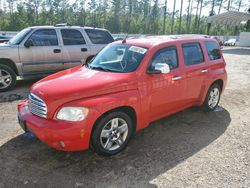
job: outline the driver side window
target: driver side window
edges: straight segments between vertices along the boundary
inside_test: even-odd
[[[169,65],[170,69],[171,70],[172,70],[178,67],[178,61],[177,50],[175,46],[171,46],[173,47],[168,47],[160,49],[154,56],[151,63],[150,68],[150,69],[154,70],[156,64],[159,63],[165,63]]]
[[[29,37],[28,41],[29,39],[32,42],[32,46],[58,46],[58,41],[56,33],[57,32],[53,29],[40,29],[36,31]]]

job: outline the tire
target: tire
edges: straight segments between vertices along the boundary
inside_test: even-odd
[[[0,65],[0,92],[2,92],[12,89],[16,84],[16,75],[14,71],[9,67],[5,65]]]
[[[101,155],[108,156],[114,155],[120,152],[125,149],[129,142],[131,138],[133,130],[133,126],[131,118],[125,113],[124,112],[116,111],[118,112],[113,112],[105,116],[99,121],[97,123],[94,128],[91,139],[91,143],[94,149],[97,153]]]
[[[209,111],[214,111],[217,107],[219,103],[221,94],[221,90],[222,90],[220,86],[218,86],[220,85],[216,83],[214,84],[210,87],[206,96],[206,97],[205,101],[203,105],[206,110]]]

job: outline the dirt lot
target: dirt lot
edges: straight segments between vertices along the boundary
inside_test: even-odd
[[[229,78],[227,88],[221,99],[220,107],[214,112],[207,113],[197,108],[192,108],[153,123],[145,130],[136,134],[125,151],[118,155],[108,158],[99,156],[91,151],[70,153],[57,151],[48,147],[29,134],[24,134],[18,125],[16,117],[16,107],[19,100],[27,96],[29,87],[34,81],[20,81],[17,88],[9,93],[0,93],[0,187],[234,187],[250,187],[250,61],[250,49],[242,48],[227,48],[223,50],[226,61]]]

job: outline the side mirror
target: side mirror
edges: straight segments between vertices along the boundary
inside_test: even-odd
[[[155,64],[155,70],[158,71],[163,74],[166,74],[170,72],[170,68],[168,64],[164,63],[159,63]]]
[[[34,46],[33,41],[30,39],[28,39],[24,44],[25,47],[28,48],[31,46]]]

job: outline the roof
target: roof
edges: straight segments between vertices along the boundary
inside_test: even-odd
[[[209,38],[209,36],[205,35],[198,35],[188,34],[186,35],[163,35],[153,36],[149,36],[138,38],[127,38],[126,40],[126,44],[134,45],[143,47],[148,48],[150,48],[154,46],[159,45],[166,42],[177,41],[190,41],[190,39],[202,39]],[[120,41],[116,41],[115,43],[122,43],[121,39]]]
[[[28,27],[34,29],[40,28],[41,29],[45,29],[52,28],[50,29],[54,28],[65,29],[65,28],[78,29],[82,28],[85,29],[91,29],[106,30],[102,28],[91,27],[83,26],[85,27],[79,26],[56,26],[46,25],[44,26],[36,26]]]
[[[240,25],[242,21],[245,21],[250,20],[250,13],[247,13],[235,11],[230,11],[217,15],[211,16],[207,18],[207,23],[218,24],[230,25],[235,26]]]

